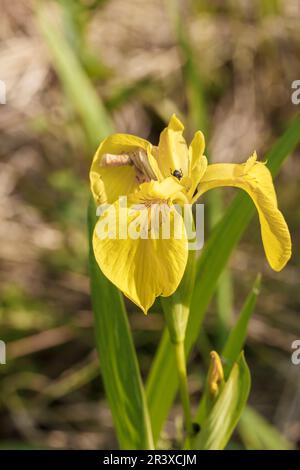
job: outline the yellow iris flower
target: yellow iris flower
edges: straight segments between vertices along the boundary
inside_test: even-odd
[[[277,206],[277,201],[271,175],[264,163],[257,161],[256,152],[243,164],[208,164],[204,153],[205,143],[203,134],[198,130],[188,148],[183,135],[184,127],[178,118],[173,114],[167,127],[161,133],[158,146],[154,146],[147,141],[133,135],[119,134],[111,135],[101,143],[94,157],[90,173],[91,189],[97,206],[105,203],[112,204],[117,215],[119,224],[128,224],[128,210],[124,219],[118,199],[121,195],[128,197],[129,206],[139,203],[145,204],[145,212],[153,205],[166,204],[170,207],[175,204],[194,203],[204,192],[217,187],[230,186],[244,189],[252,199],[257,209],[260,222],[262,239],[267,259],[274,270],[279,271],[284,267],[291,255],[291,241],[289,231],[283,216]],[[102,272],[130,299],[146,313],[157,296],[169,296],[175,292],[184,274],[188,257],[188,241],[182,220],[182,237],[178,238],[171,232],[169,239],[157,238],[123,238],[119,236],[102,238],[97,235],[97,225],[101,223],[103,213],[99,218],[94,232],[93,243],[95,257]]]

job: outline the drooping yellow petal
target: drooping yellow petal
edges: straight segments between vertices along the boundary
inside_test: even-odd
[[[258,211],[261,228],[262,239],[267,259],[272,268],[276,271],[281,271],[291,256],[291,241],[289,231],[284,218],[277,206],[277,201],[271,174],[263,162],[257,162],[257,157],[255,152],[244,164],[215,164],[209,165],[198,187],[198,194],[200,195],[209,190],[217,187],[228,186],[238,187],[246,191],[252,199]]]
[[[134,164],[120,165],[104,165],[102,157],[108,154],[112,156],[117,156],[121,157],[125,155],[140,149],[144,153],[147,165],[154,175],[158,172],[157,162],[151,153],[151,145],[148,141],[132,135],[124,134],[114,134],[105,139],[100,145],[94,157],[91,168],[90,175],[91,189],[97,205],[105,202],[112,203],[121,195],[126,195],[131,193],[138,188],[139,182],[137,176],[137,169]]]
[[[163,130],[160,137],[157,155],[157,159],[159,168],[163,177],[168,177],[175,170],[182,171],[183,176],[188,176],[189,166],[188,148],[185,140],[182,134],[183,134],[184,126],[176,116],[172,114],[168,127]]]
[[[121,206],[118,201],[100,216],[94,231],[93,246],[96,260],[100,268],[107,278],[114,284],[130,299],[146,313],[158,296],[169,296],[176,290],[183,276],[187,262],[188,250],[188,245],[182,217],[165,202],[158,199],[151,200],[152,192],[158,193],[153,186],[159,185],[158,181],[142,184],[142,197],[138,201],[136,192],[133,199],[135,204],[139,202],[145,204],[137,210],[131,203],[129,209]],[[158,231],[153,230],[154,220],[158,221],[159,227]],[[164,226],[169,227],[169,231],[164,232]],[[149,184],[149,193],[145,190]],[[167,238],[162,238],[163,232]]]

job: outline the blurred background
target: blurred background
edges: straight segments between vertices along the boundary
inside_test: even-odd
[[[300,108],[291,103],[291,83],[300,78],[300,2],[296,0],[215,1],[108,0],[48,1],[2,0],[0,22],[0,79],[6,83],[6,104],[0,104],[0,339],[7,343],[7,363],[0,366],[0,448],[42,448],[107,449],[116,447],[114,431],[100,376],[95,347],[87,265],[86,211],[89,197],[88,172],[94,149],[108,129],[106,113],[113,128],[120,132],[132,133],[156,142],[170,115],[175,111],[186,125],[187,139],[199,128],[205,131],[209,161],[226,162],[244,161],[256,149],[261,159]],[[279,204],[288,222],[293,239],[294,257],[283,272],[275,273],[266,265],[257,218],[248,230],[231,258],[229,269],[222,276],[219,289],[206,317],[204,332],[189,362],[190,391],[196,405],[207,368],[208,353],[211,348],[219,350],[258,272],[262,272],[262,288],[250,326],[246,349],[246,357],[252,373],[252,388],[248,407],[232,440],[231,447],[264,449],[291,448],[300,444],[300,368],[291,363],[291,342],[300,338],[299,310],[300,306],[299,272],[300,166],[299,150],[287,159],[276,182]],[[163,320],[158,303],[147,318],[128,302],[128,308],[142,373],[146,376],[163,328]],[[206,204],[207,234],[236,191],[227,189],[218,191]],[[176,403],[161,439],[161,446],[176,439],[179,408]]]

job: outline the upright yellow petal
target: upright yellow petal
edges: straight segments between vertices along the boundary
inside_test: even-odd
[[[189,191],[189,197],[192,198],[197,187],[200,181],[206,170],[207,166],[207,158],[203,154],[205,147],[205,139],[203,134],[201,131],[197,131],[189,147],[189,173],[191,180],[191,185]]]
[[[183,219],[174,211],[169,211],[169,205],[164,204],[161,218],[165,224],[170,223],[170,237],[162,239],[162,229],[156,238],[150,233],[152,227],[149,215],[151,206],[160,211],[161,206],[156,199],[153,206],[148,204],[139,210],[135,210],[132,205],[129,210],[123,207],[117,202],[109,208],[110,214],[108,218],[108,225],[115,215],[117,223],[115,230],[113,222],[111,227],[104,231],[106,212],[100,216],[94,232],[93,245],[95,257],[100,268],[107,278],[114,284],[130,299],[143,310],[145,315],[157,296],[168,296],[175,292],[183,276],[187,262],[188,248]],[[176,217],[176,230],[174,223]]]
[[[209,165],[198,187],[198,194],[200,195],[209,190],[217,187],[228,186],[238,187],[246,191],[252,199],[258,211],[261,227],[262,239],[267,259],[272,268],[276,271],[281,271],[291,256],[291,240],[289,231],[284,218],[277,206],[277,201],[271,174],[263,162],[257,162],[257,157],[255,152],[244,164],[215,164]]]
[[[128,165],[119,164],[105,165],[102,158],[106,155],[117,156],[121,157],[137,150],[142,150],[145,156],[145,161],[144,166],[148,165],[148,171],[154,175],[158,172],[157,162],[151,153],[152,146],[148,141],[132,135],[122,134],[114,134],[105,139],[100,145],[95,154],[92,164],[90,174],[91,189],[97,205],[105,202],[112,203],[121,195],[126,195],[135,191],[140,183],[138,179],[138,171],[134,164]]]
[[[189,147],[189,149],[190,173],[193,169],[198,163],[202,159],[205,147],[205,138],[202,132],[197,130]]]
[[[180,120],[173,114],[167,127],[163,130],[160,136],[157,157],[158,165],[163,177],[168,177],[175,170],[182,170],[183,176],[188,176],[189,168],[189,160],[187,144],[182,134],[183,134],[184,127]]]

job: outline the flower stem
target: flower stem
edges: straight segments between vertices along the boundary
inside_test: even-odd
[[[185,420],[185,425],[187,434],[186,445],[190,449],[190,444],[193,433],[193,427],[190,403],[189,397],[187,380],[186,361],[184,344],[185,336],[189,315],[189,308],[194,285],[195,275],[195,251],[190,251],[184,275],[176,291],[170,296],[161,298],[162,305],[171,343],[173,343],[179,380],[179,389]]]
[[[193,426],[189,395],[188,391],[187,374],[185,356],[184,343],[185,342],[181,341],[177,343],[173,343],[175,349],[177,372],[178,370],[179,386],[180,396],[183,408],[185,418],[185,422],[187,434],[187,442],[189,446],[190,439],[193,433]]]

